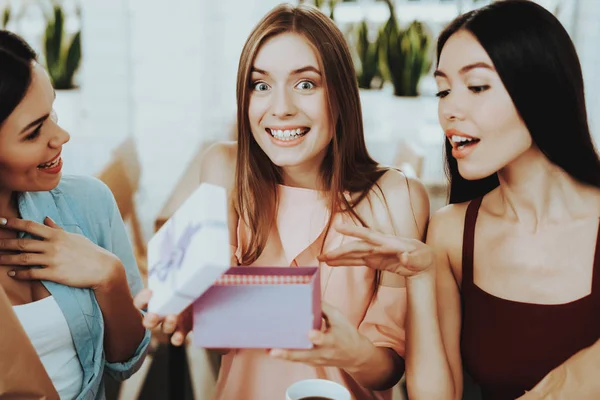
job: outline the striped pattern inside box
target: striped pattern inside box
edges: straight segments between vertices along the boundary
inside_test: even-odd
[[[213,284],[216,286],[241,285],[268,285],[272,284],[276,285],[285,284],[306,284],[310,283],[312,276],[306,276],[308,275],[301,276],[297,275],[293,276],[271,275],[241,275],[227,274],[222,276]]]

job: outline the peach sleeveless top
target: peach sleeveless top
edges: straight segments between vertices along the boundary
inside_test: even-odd
[[[316,260],[325,239],[324,250],[334,249],[350,239],[332,230],[326,235],[325,228],[330,215],[320,191],[284,186],[280,185],[277,221],[272,228],[265,249],[253,266],[319,266],[321,270],[322,299],[342,312],[351,323],[377,346],[388,347],[404,357],[405,341],[406,289],[380,286],[374,295],[375,271],[367,267],[330,267]],[[214,399],[219,400],[243,399],[248,400],[285,399],[285,390],[296,381],[315,378],[327,379],[338,382],[349,389],[354,399],[361,400],[371,399],[392,400],[392,390],[376,392],[362,387],[341,369],[333,367],[314,367],[309,365],[275,359],[269,356],[266,350],[242,349],[233,351],[223,356]],[[238,229],[238,246],[235,254],[239,261],[243,247],[248,241],[248,231],[239,222]],[[335,220],[352,221],[349,217],[338,215]]]

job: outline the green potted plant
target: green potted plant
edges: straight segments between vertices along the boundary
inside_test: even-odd
[[[375,77],[380,77],[380,64],[379,60],[380,56],[380,44],[381,36],[379,35],[375,42],[369,41],[369,28],[366,20],[364,20],[357,26],[356,39],[356,48],[358,57],[360,64],[357,70],[358,88],[367,89],[372,88],[372,82]]]
[[[81,30],[78,31],[69,38],[64,30],[65,18],[62,7],[57,4],[53,4],[53,17],[49,18],[46,27],[44,38],[44,44],[43,48],[47,69],[54,87],[56,90],[76,88],[73,79],[81,61]]]
[[[418,88],[421,78],[431,68],[430,46],[432,41],[431,36],[424,25],[418,21],[413,21],[406,29],[402,29],[398,23],[393,5],[390,0],[385,0],[390,10],[390,17],[382,29],[380,36],[381,52],[386,64],[386,72],[394,87],[394,95],[399,96],[407,96],[411,97],[418,96]]]
[[[336,4],[338,0],[315,0],[315,6],[320,9],[326,4],[328,5],[329,11],[329,15],[332,20],[334,20],[334,9]]]
[[[9,4],[6,4],[2,12],[2,28],[5,30],[11,17],[11,9]]]

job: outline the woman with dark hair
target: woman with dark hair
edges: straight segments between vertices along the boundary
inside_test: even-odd
[[[463,367],[481,387],[485,399],[514,399],[536,388],[525,397],[534,398],[541,394],[566,393],[568,398],[600,398],[600,393],[580,392],[596,385],[594,378],[571,384],[600,345],[593,346],[600,337],[600,161],[588,129],[582,75],[576,51],[565,29],[551,13],[533,2],[521,0],[500,1],[458,17],[443,31],[438,42],[438,63],[435,75],[439,89],[439,120],[447,138],[445,145],[451,204],[434,214],[428,230],[427,245],[352,227],[342,228],[342,232],[362,239],[322,257],[332,266],[363,255],[370,244],[369,266],[406,275],[409,303],[407,326],[407,382],[411,399],[458,399],[462,397]]]
[[[53,108],[55,93],[45,69],[38,63],[35,52],[20,37],[7,31],[0,31],[0,284],[61,399],[104,399],[103,375],[107,373],[117,380],[128,379],[142,364],[151,335],[142,325],[142,314],[134,306],[132,297],[143,287],[122,219],[111,192],[104,184],[94,178],[61,176],[62,163],[61,152],[70,135],[58,125]],[[0,358],[9,358],[11,354],[0,354]]]

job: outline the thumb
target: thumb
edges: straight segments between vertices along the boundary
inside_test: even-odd
[[[322,316],[325,323],[326,328],[338,325],[340,321],[343,317],[340,311],[327,303],[323,302],[322,305]]]
[[[62,229],[60,226],[55,223],[55,221],[48,216],[46,216],[46,218],[44,220],[44,224],[52,228],[58,229]]]
[[[401,254],[400,260],[403,265],[408,269],[416,272],[420,272],[428,268],[433,265],[434,261],[434,255],[432,250],[428,247],[423,247],[411,252],[405,252]]]

